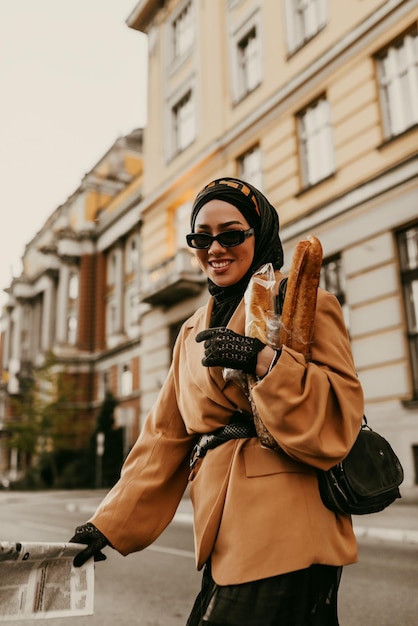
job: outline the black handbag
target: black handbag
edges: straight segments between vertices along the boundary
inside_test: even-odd
[[[318,471],[318,478],[320,494],[325,506],[331,510],[339,513],[359,515],[374,513],[383,510],[401,496],[399,489],[404,477],[403,469],[399,460],[387,440],[369,427],[365,417],[360,432],[352,448],[346,458],[341,462],[327,471]]]

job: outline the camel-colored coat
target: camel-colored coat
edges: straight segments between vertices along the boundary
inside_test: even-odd
[[[198,332],[208,327],[213,301],[197,311],[183,326],[175,346],[172,365],[165,383],[137,441],[126,460],[119,480],[106,496],[91,520],[107,538],[114,548],[124,555],[144,548],[153,542],[171,521],[190,478],[190,492],[194,508],[194,527],[197,565],[199,569],[211,555],[213,579],[220,585],[236,584],[301,569],[315,563],[343,565],[357,561],[357,548],[350,517],[334,514],[323,506],[319,494],[315,468],[328,469],[342,459],[350,449],[359,431],[363,413],[363,394],[355,372],[349,343],[339,303],[333,295],[319,289],[311,362],[306,364],[302,355],[285,347],[276,365],[256,386],[253,397],[260,416],[281,447],[281,452],[261,447],[257,438],[232,440],[208,452],[197,464],[189,478],[189,457],[198,433],[210,432],[228,423],[231,413],[238,408],[250,410],[248,399],[236,383],[224,380],[221,367],[207,368],[201,365],[204,352],[203,344],[194,341]],[[240,303],[228,326],[238,333],[244,333],[244,302]]]

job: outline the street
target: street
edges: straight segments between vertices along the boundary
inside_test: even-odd
[[[174,521],[154,545],[142,552],[124,558],[109,548],[105,550],[108,560],[96,565],[95,615],[77,619],[77,626],[184,626],[200,584],[200,574],[195,570],[191,527],[180,519]],[[360,540],[360,563],[345,568],[341,585],[339,611],[341,626],[415,626],[418,612],[418,569],[417,546],[398,542],[380,542],[376,540]],[[0,491],[0,541],[66,541],[72,536],[75,526],[85,521],[90,515],[92,506],[100,500],[101,495],[94,492],[41,492],[25,493]],[[47,620],[49,626],[70,626],[69,618]],[[17,626],[41,622],[12,621]]]

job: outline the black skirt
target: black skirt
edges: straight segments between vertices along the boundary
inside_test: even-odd
[[[202,587],[187,622],[187,626],[321,626],[338,626],[337,607],[337,595],[342,571],[342,567],[322,565],[313,565],[309,568],[256,581],[237,585],[219,586],[212,579],[210,565],[206,565],[203,574]]]

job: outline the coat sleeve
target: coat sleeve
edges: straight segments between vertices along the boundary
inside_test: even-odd
[[[143,549],[152,543],[162,532],[171,521],[187,486],[189,471],[189,456],[194,443],[194,437],[188,434],[178,408],[174,359],[166,380],[153,408],[145,421],[142,431],[123,465],[120,478],[104,499],[90,521],[102,532],[114,548],[124,555]]]
[[[277,363],[270,373],[253,388],[253,398],[261,419],[282,449],[292,458],[324,470],[328,469],[343,459],[352,447],[360,429],[364,408],[363,392],[354,368],[350,344],[339,302],[332,294],[319,289],[310,362],[306,363],[303,355],[285,346]]]

